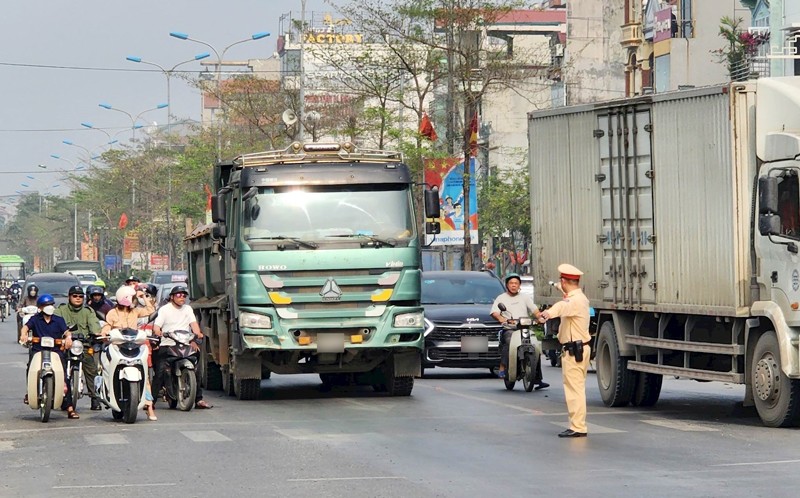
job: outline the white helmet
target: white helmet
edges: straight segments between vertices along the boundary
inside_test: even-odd
[[[117,303],[122,306],[131,307],[133,302],[133,298],[136,294],[136,290],[130,286],[122,286],[117,290],[115,295]]]

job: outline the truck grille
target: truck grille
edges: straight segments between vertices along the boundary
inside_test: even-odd
[[[437,326],[426,338],[434,341],[460,341],[462,337],[466,336],[471,337],[487,337],[491,340],[497,340],[498,334],[502,327],[441,327]]]
[[[486,360],[499,361],[500,357],[499,351],[495,348],[494,350],[490,349],[488,352],[476,353],[464,353],[457,349],[439,348],[431,348],[427,350],[428,357],[432,360],[448,360],[452,361],[463,360]]]

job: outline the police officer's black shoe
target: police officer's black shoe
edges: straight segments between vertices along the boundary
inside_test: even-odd
[[[572,438],[587,437],[587,433],[577,432],[571,429],[568,429],[558,434],[558,437],[563,438]]]
[[[97,399],[93,398],[91,400],[91,408],[89,408],[93,411],[97,411],[101,410],[101,405],[99,401]]]

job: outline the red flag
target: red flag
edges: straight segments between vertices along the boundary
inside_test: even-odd
[[[122,230],[123,228],[124,230],[128,223],[128,218],[126,214],[122,213],[119,220],[118,225],[118,229]]]
[[[211,211],[212,197],[212,193],[210,188],[208,184],[204,184],[204,188],[206,195],[206,211]]]
[[[438,137],[431,121],[426,112],[423,115],[420,124],[420,128],[419,133],[424,137],[432,141],[437,141]]]
[[[470,155],[476,158],[478,151],[478,147],[477,143],[478,135],[478,116],[477,111],[473,116],[473,118],[470,123],[468,138],[469,136]]]

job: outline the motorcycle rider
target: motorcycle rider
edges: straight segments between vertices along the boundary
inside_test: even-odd
[[[28,340],[29,330],[33,337],[51,337],[55,339],[64,339],[64,348],[69,349],[72,344],[71,333],[64,319],[59,316],[54,316],[55,310],[55,301],[52,295],[44,294],[38,298],[37,303],[40,312],[30,318],[22,328],[21,333],[20,343],[25,344]],[[73,406],[70,383],[66,383],[66,391],[61,408],[66,409],[69,419],[76,419],[80,418]],[[30,344],[29,358],[26,370],[26,382],[30,363],[34,354],[42,350],[40,343],[35,343]],[[52,351],[59,355],[66,374],[66,364],[64,350],[56,349]],[[23,402],[29,404],[28,395],[26,393]]]
[[[193,310],[186,302],[188,295],[188,289],[181,285],[177,285],[170,291],[170,301],[160,308],[154,324],[154,333],[160,337],[165,332],[181,330],[190,330],[196,335],[196,341],[191,345],[194,349],[199,350],[199,341],[203,340],[203,336]],[[163,376],[169,366],[162,352],[167,348],[162,348],[154,356],[154,385],[155,393],[159,392]],[[202,390],[200,386],[199,369],[195,369],[195,374],[197,378],[197,389],[195,399],[195,407],[199,409],[209,409],[214,407],[203,399]],[[164,337],[161,342],[161,346],[175,345],[174,340]]]
[[[106,314],[106,322],[101,331],[101,337],[107,336],[112,328],[122,329],[125,328],[138,329],[139,325],[139,318],[146,317],[155,311],[154,307],[149,301],[144,299],[142,291],[136,291],[131,285],[126,285],[119,288],[115,294],[117,305]],[[148,418],[153,421],[157,420],[154,410],[152,390],[148,384],[145,389],[145,405],[148,414]],[[141,306],[134,308],[134,297]]]
[[[87,336],[96,336],[100,334],[100,326],[99,321],[93,310],[84,306],[85,297],[83,289],[79,285],[71,286],[68,292],[69,299],[68,303],[63,303],[56,308],[55,315],[63,318],[69,327],[77,326],[75,332]],[[85,347],[83,352],[82,359],[82,368],[91,400],[91,410],[96,411],[102,409],[99,400],[98,402],[94,381],[98,371],[94,356],[89,354],[89,348]]]
[[[19,304],[18,309],[23,308],[27,306],[37,306],[38,295],[39,291],[38,287],[34,284],[30,284],[27,288],[26,294]]]
[[[104,316],[112,309],[114,308],[114,304],[105,297],[103,288],[98,285],[89,285],[86,290],[86,294],[89,300],[88,301],[87,306],[97,313],[98,312]]]
[[[22,286],[16,281],[14,281],[9,288],[11,293],[12,297],[10,302],[12,303],[12,307],[16,309],[19,303],[19,300],[22,294]]]
[[[517,273],[511,273],[504,278],[506,291],[495,299],[491,309],[491,316],[502,324],[506,323],[513,324],[520,318],[532,315],[538,320],[540,316],[540,312],[531,297],[520,293],[521,279]],[[502,378],[506,376],[506,362],[509,355],[509,344],[513,331],[504,329],[500,335],[500,362],[498,376]],[[542,380],[541,360],[537,364],[534,381],[536,391],[550,386]],[[499,308],[500,302],[505,305],[507,312],[511,314],[511,319],[503,316]],[[541,351],[537,349],[537,354],[541,356]]]

